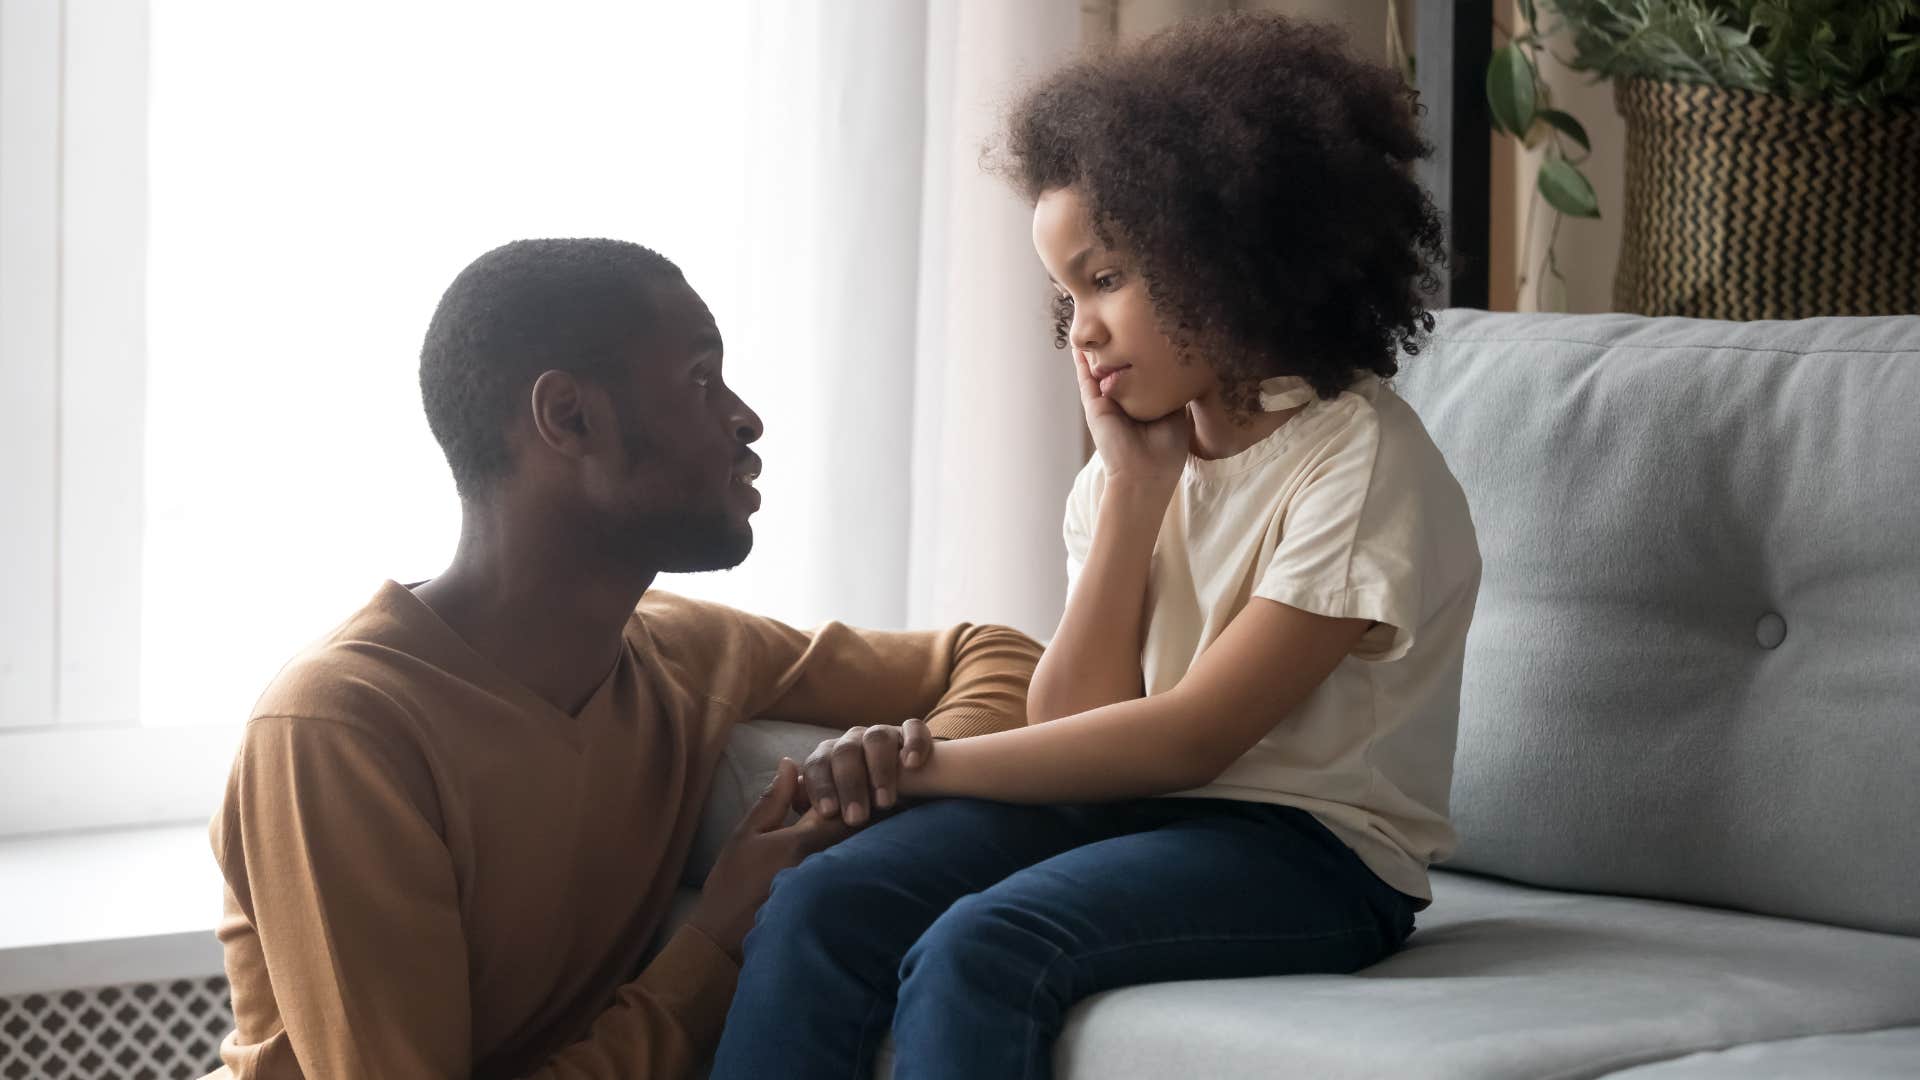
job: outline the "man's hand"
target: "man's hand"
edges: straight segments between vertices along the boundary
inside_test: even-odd
[[[743,940],[759,908],[769,894],[773,875],[849,835],[849,827],[809,809],[793,826],[781,826],[799,791],[798,769],[790,759],[782,758],[772,781],[719,854],[688,921],[738,961]]]
[[[932,758],[934,742],[926,723],[919,719],[910,719],[898,726],[853,727],[840,737],[823,741],[803,766],[807,796],[813,811],[829,819],[837,816],[849,826],[860,826],[868,821],[870,808],[882,810],[893,808],[898,798],[900,770],[922,767]]]

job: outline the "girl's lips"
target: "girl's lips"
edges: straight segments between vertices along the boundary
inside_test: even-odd
[[[1113,387],[1121,374],[1125,372],[1132,365],[1121,365],[1112,367],[1096,366],[1089,372],[1097,382],[1099,390],[1102,396],[1109,396]]]

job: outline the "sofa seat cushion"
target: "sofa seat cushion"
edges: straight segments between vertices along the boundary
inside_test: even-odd
[[[1091,999],[1076,1010],[1056,1050],[1060,1076],[1076,1080],[1140,1077],[1354,1077],[1567,1078],[1600,1076],[1635,1065],[1756,1041],[1920,1024],[1920,940],[1655,901],[1559,893],[1455,874],[1435,873],[1436,899],[1405,951],[1356,977],[1298,977],[1167,984],[1120,989]]]
[[[1920,939],[1663,902],[1557,892],[1437,871],[1436,901],[1403,953],[1357,976],[1272,978],[1135,987],[1101,995],[1076,1009],[1056,1051],[1062,1078],[1290,1076],[1587,1077],[1742,1043],[1920,1024]],[[803,757],[822,737],[821,728],[763,721],[741,726],[726,756],[688,867],[687,882],[701,881],[713,856],[781,755]],[[1846,881],[1829,881],[1824,888],[1844,892]],[[681,915],[695,894],[683,893]]]
[[[1060,1080],[1155,1078],[1541,1078],[1630,1077],[1635,1080],[1829,1076],[1841,1080],[1920,1075],[1920,940],[1660,902],[1565,894],[1437,871],[1435,900],[1405,951],[1358,976],[1228,980],[1133,987],[1098,996],[1076,1008],[1055,1051]],[[891,1045],[876,1064],[877,1080],[891,1077]],[[686,889],[677,907],[684,911],[696,894]]]
[[[1920,1026],[1895,1029],[1804,1037],[1744,1045],[1721,1051],[1703,1052],[1611,1074],[1619,1080],[1801,1080],[1815,1076],[1824,1080],[1909,1080],[1920,1075]]]

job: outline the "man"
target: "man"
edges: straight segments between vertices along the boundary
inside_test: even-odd
[[[932,740],[1019,726],[1038,645],[1010,629],[962,625],[940,633],[871,633],[830,624],[809,635],[723,607],[647,592],[657,573],[732,567],[751,549],[760,420],[723,382],[721,338],[706,307],[670,261],[638,245],[605,240],[542,240],[511,243],[478,258],[446,290],[426,335],[420,375],[427,418],[450,463],[464,510],[459,547],[444,574],[411,588],[388,582],[361,611],[283,669],[255,708],[210,834],[228,886],[221,930],[237,1019],[221,1055],[235,1077],[677,1077],[711,1051],[734,988],[741,941],[774,875],[891,804],[892,776],[932,754]],[[647,959],[680,875],[714,768],[733,724],[759,716],[875,728],[809,765],[814,809],[783,828],[789,805],[808,801],[788,761],[718,860],[690,919]]]

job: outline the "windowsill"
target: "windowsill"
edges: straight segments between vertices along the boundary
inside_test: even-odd
[[[73,988],[207,976],[222,973],[222,950],[213,933],[220,913],[223,884],[208,843],[206,825],[192,824],[17,837],[0,841],[0,997]]]

